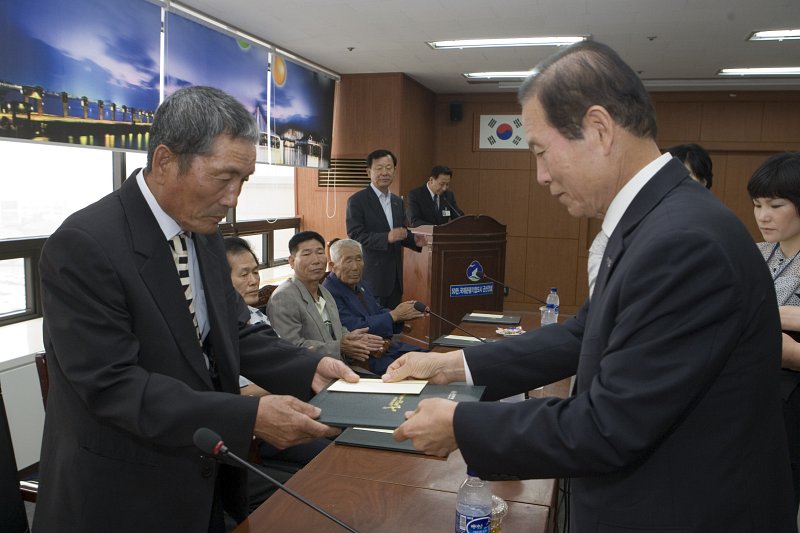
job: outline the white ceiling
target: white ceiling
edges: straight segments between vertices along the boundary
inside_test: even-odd
[[[649,88],[702,89],[782,88],[800,90],[800,78],[747,80],[716,77],[719,68],[800,66],[800,40],[780,42],[746,42],[746,37],[754,30],[800,28],[800,0],[289,0],[268,2],[255,0],[180,0],[181,3],[340,74],[387,72],[404,72],[436,93],[498,92],[498,83],[469,84],[461,74],[467,71],[527,70],[556,50],[552,47],[540,47],[433,51],[425,41],[464,38],[590,34],[593,39],[611,45],[642,77]]]

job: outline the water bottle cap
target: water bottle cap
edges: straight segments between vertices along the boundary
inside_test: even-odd
[[[557,288],[555,287],[551,287],[550,290],[550,292],[554,292],[553,293],[557,292]]]

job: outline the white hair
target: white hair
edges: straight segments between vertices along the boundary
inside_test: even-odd
[[[357,248],[359,252],[363,255],[362,245],[358,241],[351,239],[340,239],[333,243],[330,248],[330,258],[333,263],[338,263],[345,248]]]

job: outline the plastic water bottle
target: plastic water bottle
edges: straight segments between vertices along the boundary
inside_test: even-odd
[[[557,322],[559,310],[559,298],[556,287],[551,287],[548,295],[546,299],[546,304],[553,304],[554,306],[555,317]]]
[[[541,326],[557,323],[557,317],[553,303],[547,303],[544,307],[540,308],[541,312]]]
[[[490,533],[492,506],[492,495],[487,483],[476,476],[474,472],[468,468],[467,477],[460,487],[458,492],[456,508],[455,533]]]

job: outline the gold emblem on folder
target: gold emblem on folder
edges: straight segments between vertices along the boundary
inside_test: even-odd
[[[386,409],[390,410],[394,412],[398,411],[402,406],[405,398],[405,393],[395,397],[390,401],[388,405],[384,406],[382,409]]]

